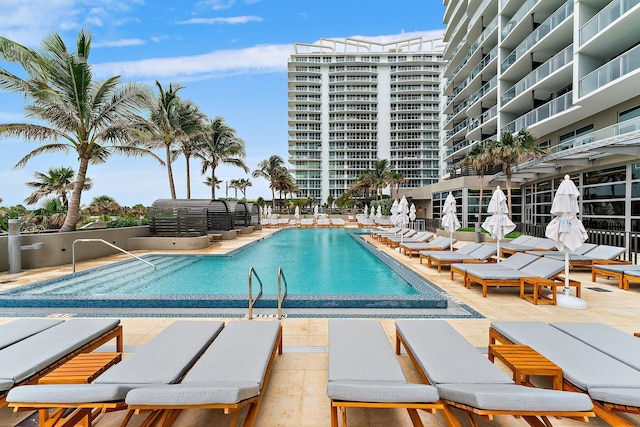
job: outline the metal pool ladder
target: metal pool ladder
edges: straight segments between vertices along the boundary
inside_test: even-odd
[[[277,318],[280,320],[282,317],[282,305],[287,295],[288,287],[287,281],[281,266],[278,271],[278,305],[277,309],[278,311]],[[282,283],[284,283],[284,293],[282,293]]]
[[[117,246],[102,239],[75,239],[72,245],[72,258],[73,274],[76,270],[75,247],[77,242],[101,242],[140,261],[151,266],[156,270],[156,266],[153,264],[125,250]]]
[[[249,303],[248,310],[248,318],[250,321],[253,317],[252,313],[255,302],[262,296],[263,292],[263,286],[262,282],[254,268],[250,266],[248,277],[248,299]],[[255,298],[253,298],[253,290],[252,281],[254,276],[258,280],[259,284],[259,291]]]

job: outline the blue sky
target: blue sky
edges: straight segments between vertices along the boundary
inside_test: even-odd
[[[420,36],[432,38],[442,35],[444,8],[438,0],[379,2],[352,0],[204,0],[200,1],[130,0],[0,0],[0,35],[32,47],[39,47],[42,39],[52,32],[60,33],[72,49],[79,28],[87,28],[93,33],[93,47],[90,58],[96,78],[101,80],[114,75],[121,75],[124,81],[138,81],[152,84],[157,78],[165,87],[172,81],[185,87],[180,93],[183,98],[192,100],[210,117],[223,116],[245,142],[247,151],[246,163],[253,171],[258,162],[276,153],[287,160],[287,60],[293,52],[293,43],[314,43],[323,38],[364,38],[384,42]],[[88,173],[94,183],[92,190],[83,193],[82,204],[88,205],[92,198],[106,194],[127,207],[137,203],[149,205],[155,200],[170,197],[166,170],[151,159],[114,157],[104,165],[90,165]],[[77,170],[76,156],[43,155],[33,159],[22,169],[13,169],[14,165],[37,144],[0,138],[2,153],[0,164],[0,196],[3,206],[21,204],[31,191],[23,183],[33,180],[34,171],[45,172],[52,166],[70,166]],[[16,94],[0,92],[0,123],[26,121],[23,115],[24,99]],[[251,178],[238,168],[223,167],[216,171],[221,180],[249,177],[253,184],[246,193],[249,198],[272,197],[266,180]],[[199,162],[192,162],[192,198],[208,198],[211,190],[201,182]],[[184,158],[173,164],[178,198],[186,197]],[[224,196],[224,183],[216,195]]]

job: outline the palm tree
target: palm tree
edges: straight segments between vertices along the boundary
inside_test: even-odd
[[[496,141],[487,141],[487,144],[478,143],[473,146],[461,163],[463,166],[472,167],[477,173],[480,179],[480,186],[478,222],[482,222],[482,207],[484,183],[484,176],[490,166],[496,164],[496,161],[493,155],[495,148]]]
[[[179,125],[183,133],[183,137],[178,139],[178,148],[173,155],[181,154],[184,156],[186,165],[186,198],[190,200],[191,196],[190,159],[198,149],[199,137],[203,132],[206,121],[206,117],[195,104],[190,101],[180,100],[177,113],[180,123]]]
[[[405,176],[400,173],[395,171],[391,171],[388,175],[388,184],[392,187],[396,186],[396,193],[395,198],[397,198],[399,194],[399,188],[402,183],[406,181]]]
[[[211,169],[211,182],[215,182],[215,175],[216,169],[219,165],[224,164],[240,167],[246,172],[250,171],[243,160],[246,155],[245,144],[243,140],[236,136],[236,131],[225,123],[223,117],[217,117],[210,121],[207,126],[198,146],[199,150],[194,153],[194,157],[201,159],[202,163],[201,173],[204,174],[209,169]],[[212,191],[211,196],[215,200],[215,192],[216,186],[212,184],[211,189]]]
[[[375,188],[376,182],[376,178],[372,172],[368,171],[358,177],[351,185],[348,191],[354,194],[361,194],[364,198],[368,197],[370,193],[372,188]]]
[[[252,176],[255,178],[261,177],[267,179],[270,183],[270,187],[272,191],[272,208],[276,209],[275,208],[275,189],[276,187],[274,182],[276,178],[279,171],[285,169],[285,162],[281,156],[277,155],[271,155],[268,159],[260,161],[257,166],[259,168],[252,172]]]
[[[524,161],[534,158],[542,157],[549,154],[548,148],[538,146],[535,137],[525,129],[521,129],[516,135],[508,132],[503,132],[499,141],[491,142],[491,149],[490,154],[497,164],[502,165],[503,171],[506,177],[507,193],[509,212],[509,216],[512,216],[511,188],[511,182],[513,174],[513,167]]]
[[[282,199],[286,202],[286,195],[290,193],[297,193],[299,190],[292,175],[286,168],[276,170],[275,175],[273,181],[273,189],[279,191]]]
[[[233,179],[229,181],[229,188],[234,189],[235,193],[233,198],[237,199],[237,192],[239,188],[238,183],[239,180],[237,179]]]
[[[81,194],[84,189],[89,164],[104,163],[111,154],[140,155],[150,155],[162,162],[158,157],[145,147],[141,147],[132,141],[130,130],[137,113],[151,94],[147,86],[139,83],[120,84],[119,76],[110,77],[103,82],[94,81],[90,62],[91,34],[81,29],[77,37],[75,52],[69,52],[60,35],[54,34],[44,39],[41,51],[33,50],[0,36],[0,57],[9,62],[16,63],[27,73],[27,78],[22,78],[0,67],[0,88],[21,94],[32,102],[25,107],[27,115],[44,124],[20,123],[0,124],[0,135],[23,138],[27,141],[41,141],[41,145],[18,161],[16,167],[21,167],[37,155],[55,152],[74,152],[78,159],[79,164],[66,219],[60,231],[74,231],[80,215]]]
[[[212,182],[214,184],[215,188],[216,189],[220,189],[220,185],[223,181],[219,179],[216,177],[206,177],[205,181],[203,183],[208,186],[212,186]]]
[[[122,207],[111,197],[106,195],[102,195],[93,198],[88,208],[92,213],[101,215],[104,220],[108,220],[111,213],[119,213],[122,211]]]
[[[250,180],[246,178],[242,178],[237,180],[236,184],[238,189],[243,193],[243,198],[246,199],[246,195],[247,187],[253,186]]]
[[[378,199],[380,199],[381,191],[384,188],[389,184],[389,175],[392,169],[392,167],[388,160],[384,159],[378,159],[374,164],[373,175],[374,179],[373,184],[373,188],[376,192]]]
[[[76,172],[70,167],[50,167],[48,173],[38,172],[34,172],[35,181],[25,183],[27,186],[35,189],[24,201],[27,205],[37,204],[40,200],[53,194],[59,197],[64,211],[68,210],[68,195],[73,189],[75,182],[74,176]],[[90,190],[92,186],[91,178],[85,177],[85,184],[83,190]]]

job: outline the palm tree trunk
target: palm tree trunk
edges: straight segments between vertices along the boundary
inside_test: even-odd
[[[170,189],[171,197],[172,199],[176,199],[176,194],[171,163],[171,159],[170,146],[169,144],[165,144],[166,149],[167,169]]]
[[[66,217],[64,223],[58,232],[64,232],[75,231],[80,213],[80,206],[81,196],[84,185],[89,162],[89,159],[82,157],[81,156],[78,171],[74,185]]]
[[[272,187],[272,207],[275,211],[275,191]]]
[[[482,174],[480,177],[480,189],[479,204],[479,208],[478,223],[481,224],[482,222],[482,205],[483,195],[484,181],[484,177]]]
[[[511,188],[511,177],[512,173],[510,168],[507,168],[506,173],[507,195],[509,218],[512,218],[512,207]]]
[[[211,196],[212,200],[215,200],[216,198],[215,191],[216,187],[215,168],[213,167],[210,169],[212,170],[211,175]]]
[[[191,185],[190,180],[190,156],[185,154],[186,168],[186,198],[189,199],[191,198],[190,185]]]

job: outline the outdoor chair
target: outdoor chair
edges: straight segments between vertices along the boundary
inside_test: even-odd
[[[383,234],[379,236],[379,240],[386,245],[390,245],[390,239],[396,238],[398,239],[403,238],[401,239],[406,239],[411,238],[417,235],[419,233],[415,230],[411,229],[406,229],[397,236],[395,236]]]
[[[400,355],[402,346],[404,347],[423,381],[436,387],[443,402],[446,406],[460,409],[468,414],[471,425],[477,426],[474,415],[491,419],[498,415],[509,415],[522,418],[533,426],[551,425],[546,423],[546,417],[566,417],[575,418],[585,421],[594,416],[592,403],[588,397],[578,393],[530,387],[517,384],[494,364],[444,320],[398,320],[396,324],[396,353]]]
[[[570,256],[585,255],[590,251],[594,249],[599,246],[597,244],[589,243],[582,243],[582,245],[574,251],[570,252]],[[552,250],[548,251],[539,250],[535,251],[525,251],[533,255],[540,256],[545,256],[562,257],[564,260],[565,253],[564,251]]]
[[[444,405],[438,402],[439,398],[436,388],[428,385],[408,383],[381,324],[375,320],[329,319],[329,367],[327,392],[331,402],[331,427],[338,427],[338,408],[341,412],[343,426],[347,425],[347,408],[359,407],[370,408],[406,408],[414,426],[423,426],[416,409],[421,409],[433,412],[437,409],[444,409]]]
[[[122,352],[122,329],[119,319],[70,319],[21,340],[0,350],[0,408],[7,403],[7,394],[17,387],[29,384],[35,384],[41,378],[59,366],[81,353],[90,352],[112,340],[116,339],[116,351]]]
[[[516,244],[512,242],[506,242],[500,245],[500,256],[504,258],[517,252],[536,251],[540,250],[547,251],[555,248],[556,242],[551,239],[545,238],[532,237],[524,242],[526,243]]]
[[[624,271],[623,282],[623,289],[625,290],[629,290],[630,284],[633,283],[639,283],[640,281],[640,268],[637,270],[631,270],[629,269]]]
[[[331,225],[334,227],[342,227],[344,228],[346,224],[343,218],[333,218],[331,220],[330,218]]]
[[[572,267],[589,267],[596,263],[605,263],[608,261],[613,261],[625,253],[625,248],[621,247],[605,245],[599,245],[582,255],[578,254],[570,254],[569,260]],[[554,256],[564,259],[565,255],[563,251],[558,251],[558,254]],[[620,263],[617,260],[616,263]]]
[[[310,218],[303,218],[300,223],[300,227],[305,228],[309,228],[314,227],[314,219]]]
[[[18,319],[0,325],[0,350],[22,340],[63,322],[63,320],[55,319]]]
[[[331,224],[330,225],[330,220],[327,218],[320,218],[317,220],[317,224],[318,228],[328,228]]]
[[[428,259],[433,254],[451,254],[452,252],[450,246],[450,238],[446,237],[439,237],[428,243],[427,245],[423,245],[421,249],[417,249],[419,244],[414,245],[408,244],[405,249],[413,251],[418,250],[421,265],[423,259]],[[455,252],[462,254],[469,254],[482,246],[481,243],[470,242],[463,246]],[[428,249],[423,249],[429,245]],[[454,238],[454,244],[456,241]]]
[[[84,422],[90,426],[93,419],[102,411],[126,410],[125,397],[130,390],[155,384],[165,384],[178,382],[224,327],[224,322],[216,321],[175,321],[148,342],[120,362],[109,368],[90,384],[48,385],[31,385],[14,388],[7,397],[10,406],[22,411],[40,410],[40,426],[53,426]],[[122,425],[126,425],[134,412],[129,410]],[[65,415],[68,410],[72,410],[70,414]],[[49,409],[55,409],[50,414]]]
[[[601,277],[606,279],[610,279],[612,278],[618,280],[618,286],[620,289],[629,290],[628,281],[625,285],[625,276],[627,272],[633,273],[635,271],[640,271],[640,265],[631,264],[629,261],[610,261],[604,264],[605,260],[593,261],[592,270],[592,281],[596,283],[596,278]]]
[[[282,329],[279,321],[252,322],[230,321],[178,384],[168,384],[137,388],[127,393],[126,403],[130,411],[153,411],[150,416],[154,419],[157,425],[167,427],[172,425],[182,410],[189,409],[223,409],[225,414],[231,414],[230,425],[235,425],[243,408],[248,408],[243,425],[249,427],[254,425],[277,354],[282,354]]]
[[[419,254],[423,251],[440,251],[449,250],[451,246],[457,242],[457,240],[442,236],[439,236],[434,239],[428,242],[420,243],[404,243],[399,246],[400,250],[407,256],[412,257],[414,253]]]
[[[496,269],[499,271],[503,271],[500,269],[520,269],[540,258],[537,256],[525,253],[515,253],[515,254],[497,263],[485,263],[481,264],[477,263],[453,263],[450,267],[450,277],[452,281],[456,273],[463,277],[463,285],[468,288],[469,286],[467,278],[467,271],[471,269],[476,270],[487,270]]]
[[[637,365],[638,356],[636,338],[630,335],[628,340],[621,340],[619,333],[613,334],[609,328],[599,327],[589,331],[589,325],[573,328],[560,324],[552,326],[543,322],[492,322],[490,332],[490,346],[496,343],[528,345],[562,369],[564,389],[583,393],[592,399],[595,414],[611,425],[631,427],[635,424],[620,416],[617,412],[640,414],[640,372]],[[623,343],[632,347],[617,347]],[[576,334],[582,338],[575,338]]]
[[[440,273],[443,266],[450,265],[454,263],[469,262],[483,263],[496,254],[497,250],[495,245],[482,244],[476,249],[468,253],[460,253],[459,251],[449,252],[428,253],[427,262],[427,266],[431,268],[435,265],[437,266],[438,273]],[[421,254],[421,259],[423,258]]]
[[[395,248],[399,247],[400,243],[425,243],[434,237],[434,234],[429,232],[418,232],[409,237],[386,237],[385,242],[390,248]]]
[[[558,274],[564,271],[565,265],[564,261],[557,259],[546,257],[542,257],[529,264],[519,269],[479,269],[469,268],[467,271],[467,281],[468,285],[475,283],[482,285],[482,296],[487,297],[487,287],[516,287],[520,288],[522,278],[530,278],[528,277],[551,279],[555,278]]]
[[[402,230],[400,227],[393,227],[393,228],[381,230],[372,230],[370,233],[371,238],[378,240],[378,236],[384,234],[390,234],[395,235]]]

